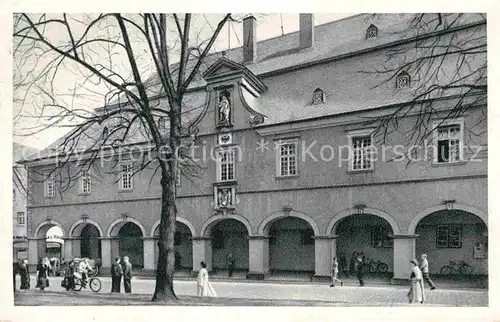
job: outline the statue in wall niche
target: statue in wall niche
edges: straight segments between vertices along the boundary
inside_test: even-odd
[[[227,207],[232,205],[231,190],[230,188],[220,188],[218,192],[218,203],[220,207]]]
[[[230,118],[231,108],[229,100],[226,92],[224,92],[220,95],[219,100],[218,106],[219,118],[219,123],[224,124],[230,124]]]

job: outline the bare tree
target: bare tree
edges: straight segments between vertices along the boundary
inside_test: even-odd
[[[161,219],[159,229],[159,251],[156,273],[156,285],[153,301],[177,300],[173,287],[174,255],[174,236],[177,211],[176,204],[176,175],[182,159],[181,139],[194,134],[206,103],[195,106],[189,96],[190,85],[196,81],[222,28],[231,19],[231,14],[224,14],[207,39],[202,39],[193,29],[193,15],[161,14],[97,14],[93,15],[45,14],[14,14],[15,102],[18,108],[16,115],[22,116],[24,124],[31,124],[22,135],[32,135],[56,126],[70,128],[69,133],[48,148],[56,155],[55,166],[49,175],[58,178],[60,190],[68,189],[91,168],[105,172],[96,162],[104,155],[111,156],[114,161],[131,144],[140,148],[141,161],[134,165],[134,174],[150,167],[161,176]],[[69,73],[78,75],[78,82],[69,86],[65,82]],[[194,165],[184,164],[182,171],[190,171]],[[113,162],[112,171],[121,171]],[[103,107],[96,110],[91,109],[97,104]],[[102,99],[95,101],[100,94]]]
[[[403,14],[406,24],[403,29],[395,33],[402,39],[407,38],[409,42],[386,50],[385,63],[377,69],[359,71],[364,74],[377,75],[380,80],[374,87],[383,86],[391,86],[396,92],[401,85],[411,90],[411,99],[406,103],[401,105],[379,117],[369,119],[367,123],[376,125],[376,135],[385,143],[391,132],[401,130],[402,119],[411,116],[416,117],[410,129],[404,131],[404,139],[407,144],[420,144],[430,136],[446,120],[462,116],[471,108],[479,108],[482,114],[478,122],[469,126],[466,130],[470,136],[478,136],[486,131],[487,110],[486,106],[487,88],[487,57],[486,14],[435,13]],[[445,113],[437,127],[430,121],[439,113]],[[448,109],[443,110],[440,105],[444,99],[451,104]],[[367,18],[376,22],[380,15],[376,14]],[[401,80],[403,84],[397,84]]]

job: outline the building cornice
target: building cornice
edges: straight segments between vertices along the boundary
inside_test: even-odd
[[[487,174],[476,174],[474,175],[454,176],[416,179],[396,180],[379,182],[365,183],[359,184],[351,183],[331,185],[308,187],[300,187],[290,188],[274,189],[258,190],[238,191],[238,195],[250,194],[273,193],[300,191],[320,190],[344,188],[373,186],[390,185],[416,183],[448,181],[461,180],[480,179],[487,178]],[[28,209],[58,207],[81,205],[96,204],[118,203],[148,201],[161,201],[161,197],[152,197],[148,198],[123,199],[119,200],[100,200],[85,202],[75,202],[63,204],[41,205],[31,205],[27,206]],[[205,194],[201,194],[180,196],[175,196],[178,199],[204,198],[213,197],[213,193],[209,193]]]

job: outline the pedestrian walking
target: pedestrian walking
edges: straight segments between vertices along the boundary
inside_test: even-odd
[[[13,262],[13,290],[15,294],[16,290],[16,276],[18,272],[18,268],[19,264],[18,262]]]
[[[131,286],[132,270],[132,266],[129,260],[129,258],[130,257],[126,256],[122,259],[124,259],[123,268],[123,275],[124,287],[125,293],[131,293]]]
[[[410,260],[411,266],[410,285],[410,289],[407,295],[409,303],[424,303],[425,299],[425,294],[424,289],[423,278],[422,273],[418,265],[418,263],[415,259],[411,261]]]
[[[434,282],[431,279],[429,273],[429,266],[426,253],[421,255],[422,260],[420,264],[420,269],[422,273],[423,277],[423,279],[427,282],[430,287],[430,290],[432,290],[436,289]]]
[[[20,290],[21,289],[30,289],[30,278],[28,265],[28,261],[26,259],[21,261],[20,262],[18,266],[18,272],[20,276],[21,282]]]
[[[74,290],[75,284],[75,273],[76,269],[74,261],[67,261],[65,265],[64,272],[64,281],[65,279],[64,286],[67,291],[72,290]]]
[[[37,266],[37,282],[36,287],[43,291],[46,287],[49,287],[49,282],[48,278],[49,266],[48,260],[45,259],[47,258],[41,258]]]
[[[363,257],[359,254],[358,253],[355,264],[355,268],[359,282],[360,286],[364,286],[365,285],[364,280],[364,266]]]
[[[331,275],[332,283],[330,286],[331,287],[335,287],[335,282],[339,282],[341,286],[343,286],[343,282],[339,279],[338,278],[339,268],[339,264],[337,260],[337,257],[334,257],[332,263]]]
[[[355,273],[356,269],[356,262],[358,255],[358,254],[355,250],[352,254],[352,256],[350,262],[349,271],[353,274]]]
[[[121,280],[123,271],[121,266],[120,263],[120,259],[121,258],[117,257],[115,259],[115,263],[113,263],[111,269],[112,283],[112,287],[111,292],[116,292],[120,293],[121,291]]]
[[[232,277],[234,269],[234,259],[232,253],[229,253],[227,257],[228,267],[228,277]]]
[[[200,262],[201,268],[198,275],[197,286],[197,294],[198,296],[202,296],[217,297],[216,293],[214,289],[209,281],[208,273],[205,262]]]

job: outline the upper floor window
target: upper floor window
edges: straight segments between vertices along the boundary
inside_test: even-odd
[[[321,104],[325,102],[325,94],[322,90],[318,88],[313,93],[313,103],[314,105],[319,104]]]
[[[351,149],[351,153],[350,160],[351,158],[350,171],[371,170],[374,168],[374,164],[372,147],[372,137],[371,130],[364,130],[362,131],[355,131],[349,135]]]
[[[91,192],[91,179],[90,170],[83,170],[82,173],[80,180],[81,180],[81,192],[86,194]]]
[[[435,158],[435,162],[440,163],[451,163],[458,162],[462,160],[463,147],[463,123],[460,121],[455,122],[451,121],[437,127],[436,132],[436,138],[437,152]]]
[[[293,176],[298,175],[298,140],[286,140],[280,142],[277,145],[278,158],[277,167],[278,176],[286,177],[287,176]]]
[[[366,31],[366,39],[375,38],[378,36],[378,29],[374,24],[370,25]]]
[[[26,224],[25,223],[25,216],[24,212],[17,212],[17,224],[22,225]]]
[[[123,164],[122,163],[121,168],[120,189],[123,190],[131,190],[133,189],[132,164]]]
[[[53,197],[55,194],[55,184],[54,175],[52,174],[45,174],[45,186],[44,184],[45,197]]]
[[[158,125],[159,131],[161,131],[162,132],[166,130],[166,120],[164,116],[160,116],[158,120]]]
[[[410,87],[410,84],[411,80],[410,76],[406,71],[402,71],[396,78],[396,88],[400,89],[401,88],[406,88]]]
[[[218,181],[229,181],[235,179],[235,151],[230,149],[228,150],[222,150],[217,152],[217,164],[218,162],[217,171],[218,169],[217,177]]]

